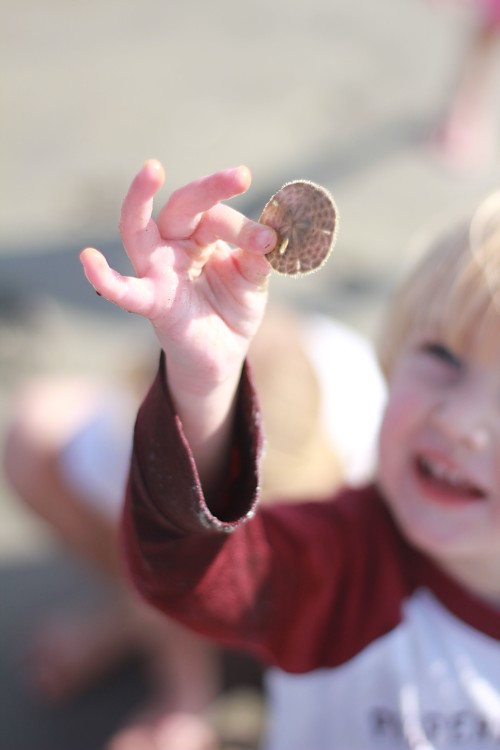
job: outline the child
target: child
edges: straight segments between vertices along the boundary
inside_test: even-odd
[[[3,456],[5,473],[11,487],[26,506],[47,524],[70,553],[92,567],[107,583],[107,601],[86,611],[59,611],[36,625],[26,664],[27,678],[42,696],[54,703],[69,701],[131,654],[142,656],[151,678],[152,698],[110,741],[109,750],[122,750],[139,727],[161,719],[162,743],[170,749],[216,750],[214,731],[201,715],[218,693],[218,674],[213,649],[201,639],[139,601],[124,584],[117,532],[130,454],[130,439],[137,396],[133,382],[117,380],[113,383],[84,376],[48,376],[31,379],[23,384],[12,403]]]
[[[174,192],[154,224],[151,220],[152,198],[164,180],[160,164],[149,161],[135,179],[122,208],[122,238],[139,278],[126,279],[111,271],[98,251],[86,249],[81,256],[89,281],[110,300],[151,319],[164,353],[159,373],[138,414],[124,527],[127,558],[132,579],[148,602],[197,631],[231,645],[248,648],[272,666],[269,679],[272,702],[267,745],[274,750],[324,750],[332,748],[490,748],[500,741],[500,357],[496,342],[500,321],[496,298],[500,266],[500,207],[498,201],[484,206],[473,222],[439,241],[394,302],[383,339],[382,355],[389,383],[388,403],[382,423],[376,484],[339,494],[330,501],[270,505],[257,509],[262,426],[251,375],[244,362],[249,342],[257,330],[266,303],[268,270],[264,256],[277,240],[268,231],[219,202],[247,189],[250,176],[245,168],[221,172]]]

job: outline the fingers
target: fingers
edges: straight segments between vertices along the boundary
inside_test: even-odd
[[[158,244],[161,240],[157,227],[152,219],[153,203],[153,198],[164,183],[165,176],[162,165],[157,160],[148,160],[140,171],[135,177],[123,202],[120,220],[120,232],[124,246],[130,258],[134,261],[141,251],[151,249]]]
[[[157,222],[160,233],[163,237],[174,240],[186,239],[192,236],[200,221],[202,214],[212,208],[221,201],[246,192],[250,185],[251,177],[249,170],[244,166],[233,169],[225,170],[192,182],[173,193],[160,213]]]
[[[162,165],[157,160],[149,160],[135,177],[122,206],[120,229],[124,246],[136,269],[140,272],[141,260],[164,239],[177,240],[192,237],[200,245],[208,245],[219,239],[255,252],[270,252],[277,240],[274,230],[262,227],[228,206],[222,205],[221,201],[242,193],[248,189],[251,179],[250,172],[246,167],[224,170],[192,182],[173,193],[160,213],[156,224],[152,219],[153,198],[163,184],[165,177]]]
[[[159,278],[169,288],[179,282],[179,274],[192,280],[198,277],[205,265],[234,252],[232,270],[251,283],[260,285],[269,273],[269,267],[262,255],[272,250],[278,238],[275,231],[245,217],[239,212],[219,202],[243,192],[250,186],[250,172],[244,167],[222,171],[191,183],[173,193],[160,215],[157,224],[152,219],[153,199],[165,180],[163,168],[159,162],[150,159],[133,180],[122,207],[120,226],[123,243],[136,272],[138,278],[123,276],[111,268],[101,253],[91,247],[84,250],[80,257],[87,277],[98,293],[122,308],[152,319],[157,305],[166,304],[164,294],[161,301],[155,291]],[[182,240],[191,239],[175,248],[175,240]],[[230,252],[228,245],[239,248]],[[218,245],[219,239],[227,246]]]
[[[252,251],[260,254],[270,252],[277,242],[277,235],[274,229],[260,224],[249,219],[239,212],[226,205],[218,204],[203,214],[193,235],[193,239],[200,245],[208,245],[218,240],[222,240],[232,245],[236,245],[248,251]]]
[[[247,282],[255,292],[259,288],[263,290],[267,288],[267,284],[271,271],[271,266],[262,255],[247,252],[239,248],[231,253],[230,258],[219,256],[214,256],[213,264],[228,289],[236,289],[241,285],[241,281]]]
[[[110,301],[127,311],[148,317],[152,317],[155,303],[153,289],[150,280],[124,276],[111,269],[103,255],[97,250],[93,248],[86,248],[81,252],[80,257],[87,279],[97,292]]]

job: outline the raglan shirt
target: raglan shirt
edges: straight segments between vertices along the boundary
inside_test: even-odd
[[[128,570],[139,592],[154,606],[199,632],[226,645],[250,650],[268,664],[270,715],[266,746],[270,750],[371,750],[409,747],[475,750],[500,747],[500,612],[463,589],[401,536],[376,486],[344,491],[329,501],[257,506],[259,490],[259,459],[263,446],[261,420],[250,374],[246,368],[243,373],[227,479],[212,509],[206,505],[190,450],[167,392],[164,363],[138,414],[123,529]]]

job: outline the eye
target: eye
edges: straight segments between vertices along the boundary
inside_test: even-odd
[[[436,359],[436,360],[457,370],[461,369],[462,363],[460,358],[455,354],[451,350],[446,344],[439,342],[426,342],[422,348],[423,352]]]

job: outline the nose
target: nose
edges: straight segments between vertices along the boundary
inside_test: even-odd
[[[491,437],[490,421],[492,417],[492,404],[486,405],[486,399],[468,398],[466,393],[453,396],[448,395],[436,404],[433,413],[433,422],[450,443],[473,452],[482,452],[488,447]]]

